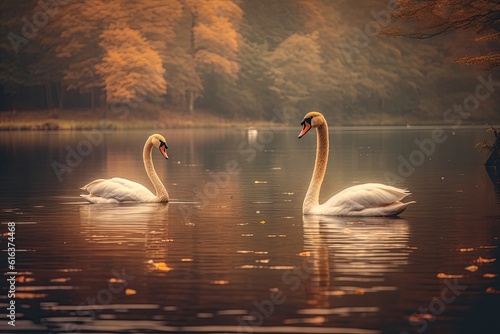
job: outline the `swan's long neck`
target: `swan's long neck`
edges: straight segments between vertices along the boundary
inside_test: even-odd
[[[322,125],[317,128],[317,145],[315,166],[310,184],[303,203],[303,213],[311,213],[311,210],[319,205],[319,199],[320,191],[326,170],[328,159],[329,145],[328,126],[325,120]]]
[[[154,187],[156,192],[156,196],[159,202],[166,202],[169,198],[168,193],[166,189],[159,178],[155,170],[152,160],[152,151],[154,146],[150,138],[146,143],[144,147],[143,154],[143,159],[146,172]]]

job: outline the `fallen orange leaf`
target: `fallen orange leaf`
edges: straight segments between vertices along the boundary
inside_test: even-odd
[[[490,287],[486,289],[486,292],[489,293],[493,293],[497,294],[500,293],[500,290],[495,289],[491,287]]]
[[[486,272],[483,276],[483,278],[494,278],[498,276],[497,274],[487,273]]]
[[[441,273],[438,273],[437,276],[437,278],[443,279],[456,278],[462,278],[465,276],[463,275],[457,275]]]
[[[467,270],[471,272],[476,272],[478,270],[478,266],[472,265],[464,268],[466,269],[464,270]]]
[[[488,258],[482,258],[481,256],[476,260],[474,261],[477,263],[490,263],[496,261],[496,258],[486,259]]]

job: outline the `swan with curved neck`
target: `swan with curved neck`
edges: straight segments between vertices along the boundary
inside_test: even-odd
[[[152,160],[152,153],[153,147],[158,148],[163,157],[169,159],[166,150],[168,146],[164,137],[158,134],[153,134],[146,141],[143,151],[143,161],[146,172],[155,189],[156,195],[142,185],[136,182],[121,178],[103,179],[94,180],[80,189],[85,190],[90,194],[79,195],[91,203],[116,203],[125,202],[148,203],[165,203],[169,201],[168,192],[156,173]]]
[[[409,204],[416,203],[413,201],[403,203],[402,200],[411,194],[406,189],[402,189],[378,183],[370,183],[353,186],[346,189],[336,194],[323,204],[319,204],[319,198],[321,186],[325,175],[328,160],[329,150],[329,145],[328,126],[326,120],[322,114],[318,112],[308,112],[301,122],[302,130],[298,136],[299,139],[307,133],[311,128],[316,128],[317,132],[317,145],[315,165],[311,181],[303,203],[303,214],[308,214],[342,216],[394,216],[398,215],[406,209]]]

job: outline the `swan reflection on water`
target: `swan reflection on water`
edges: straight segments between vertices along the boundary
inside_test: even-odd
[[[139,247],[144,249],[147,257],[150,269],[158,269],[158,264],[165,263],[167,254],[168,234],[168,212],[169,204],[161,203],[153,203],[149,204],[114,204],[80,205],[80,213],[81,231],[88,243],[92,245],[92,249],[100,249],[110,251],[118,251],[122,252],[125,247]],[[97,252],[105,256],[106,252]]]
[[[344,315],[354,313],[381,312],[380,305],[390,299],[390,292],[398,289],[395,285],[391,283],[393,273],[402,271],[402,267],[408,264],[409,223],[403,219],[384,217],[344,217],[303,215],[304,249],[310,260],[310,276],[306,283],[307,304],[312,308],[299,310],[298,314],[320,315],[341,313]]]

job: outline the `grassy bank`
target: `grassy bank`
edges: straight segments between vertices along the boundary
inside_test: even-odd
[[[201,128],[212,127],[240,127],[266,125],[270,123],[264,121],[236,120],[224,118],[204,110],[198,110],[191,114],[182,113],[177,111],[151,112],[141,113],[131,113],[118,115],[114,115],[109,112],[105,116],[102,111],[82,110],[76,110],[27,111],[14,112],[8,111],[0,112],[0,131],[33,130],[70,130],[113,129],[117,130],[124,129]]]
[[[134,129],[198,128],[219,127],[263,127],[271,125],[269,120],[254,120],[223,117],[207,110],[197,110],[192,114],[172,110],[135,112],[116,114],[110,112],[106,115],[101,111],[67,109],[69,110],[27,111],[6,111],[0,112],[0,131],[41,130],[80,130],[103,129],[113,130]],[[370,116],[348,119],[329,119],[329,125],[352,126],[367,126],[430,125],[435,126],[456,124],[446,123],[442,120],[422,119],[411,117],[390,117],[386,115],[368,115]],[[496,120],[470,119],[462,120],[462,125],[483,125],[488,122],[497,123]],[[286,124],[276,123],[272,126],[286,126]],[[300,122],[300,115],[295,125]]]

